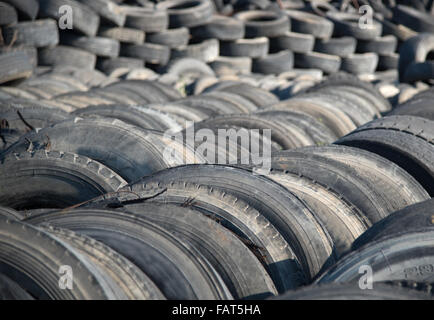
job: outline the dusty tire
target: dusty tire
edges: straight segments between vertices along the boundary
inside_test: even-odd
[[[102,300],[114,298],[105,291],[104,284],[99,281],[103,280],[95,267],[91,266],[87,260],[66,244],[47,233],[25,223],[7,219],[0,216],[0,255],[2,273],[21,284],[24,289],[40,299],[85,300]],[[59,286],[59,270],[62,265],[68,265],[72,267],[74,278],[73,290],[62,290]],[[32,241],[27,240],[32,236]]]
[[[21,22],[17,24],[3,28],[3,34],[6,44],[10,44],[14,40],[14,44],[19,45],[23,45],[32,46],[37,48],[44,47],[53,47],[59,43],[59,36],[57,22],[52,19],[46,19],[44,20],[39,20],[28,22]]]
[[[45,48],[39,51],[38,60],[39,65],[56,67],[61,66],[71,66],[84,69],[91,70],[95,68],[96,60],[96,56],[93,54],[83,50],[72,47],[66,46],[57,46],[52,48]]]
[[[33,72],[33,67],[30,59],[26,53],[22,52],[11,52],[9,53],[4,53],[0,55],[0,84],[10,81],[30,77]]]
[[[185,27],[192,27],[204,24],[205,23],[210,20],[214,10],[211,0],[169,0],[164,2],[159,3],[156,7],[159,9],[167,10],[169,17],[169,24],[170,28]]]
[[[94,54],[99,57],[115,58],[119,56],[120,50],[120,45],[119,41],[110,38],[98,37],[89,37],[79,36],[72,34],[61,33],[60,42],[65,45],[66,45],[82,49],[86,51]]]
[[[225,41],[232,41],[244,38],[245,33],[244,28],[244,24],[240,21],[233,18],[222,16],[217,15],[213,15],[211,19],[206,24],[202,25],[196,27],[190,28],[190,32],[193,37],[201,39],[208,39],[213,38]]]
[[[0,170],[3,181],[8,181],[8,189],[3,189],[0,201],[3,205],[18,209],[47,208],[62,208],[94,198],[101,194],[115,191],[127,183],[113,172],[99,163],[88,158],[68,153],[54,151],[50,152],[39,151],[33,154],[29,152],[19,155],[18,154],[2,158],[2,164]],[[30,179],[32,183],[28,184]]]
[[[241,39],[233,41],[222,41],[220,45],[220,54],[223,56],[235,56],[257,58],[266,56],[268,52],[269,48],[269,42],[268,38],[262,37],[261,38],[251,39]]]
[[[290,23],[288,18],[285,14],[272,11],[267,11],[251,10],[238,13],[234,17],[244,22],[245,28],[245,38],[270,37],[274,37],[282,35],[286,33],[290,28]]]
[[[194,248],[169,232],[153,223],[141,218],[137,215],[123,212],[92,209],[77,209],[66,213],[59,212],[36,215],[25,221],[34,224],[47,223],[83,234],[101,242],[118,252],[137,266],[155,283],[167,299],[231,299],[231,295],[207,260]]]
[[[335,143],[361,148],[378,154],[399,165],[412,175],[427,191],[432,197],[434,194],[434,187],[433,183],[434,171],[433,161],[434,155],[434,151],[432,146],[433,136],[433,127],[431,121],[420,118],[408,116],[391,116],[376,120],[359,128],[354,132],[340,139]]]
[[[260,58],[254,59],[252,65],[252,72],[266,74],[279,74],[288,71],[292,70],[294,63],[294,56],[292,52],[288,50],[284,50],[286,51],[281,51],[277,53],[272,54],[268,54],[267,56]]]

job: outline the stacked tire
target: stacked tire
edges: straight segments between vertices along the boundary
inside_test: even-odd
[[[434,205],[434,123],[430,67],[431,26],[429,1],[408,6],[407,0],[386,6],[376,1],[359,1],[375,10],[371,28],[360,28],[361,13],[349,1],[288,1],[170,0],[160,2],[108,0],[53,0],[35,1],[3,0],[0,4],[0,25],[4,39],[0,60],[0,299],[196,300],[273,299],[433,299],[434,272]],[[363,270],[371,272],[366,283],[361,283]],[[73,20],[66,19],[71,7]]]

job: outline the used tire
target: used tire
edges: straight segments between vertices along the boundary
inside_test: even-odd
[[[78,36],[74,34],[70,33],[62,33],[60,39],[62,44],[70,46],[79,48],[94,54],[100,57],[115,58],[119,55],[120,49],[120,45],[119,41],[110,38],[98,37],[90,37]]]
[[[12,52],[0,54],[0,84],[10,81],[30,77],[33,72],[33,67],[30,59],[28,55],[24,52]]]
[[[292,70],[294,63],[294,56],[292,52],[288,50],[284,50],[286,51],[281,51],[273,54],[269,54],[265,57],[259,58],[254,59],[252,65],[252,71],[256,73],[269,74],[279,74],[288,71]]]
[[[257,58],[266,56],[268,52],[269,48],[269,40],[265,37],[249,39],[241,39],[234,41],[221,41],[220,54],[223,56],[244,56],[253,58]]]
[[[38,60],[39,65],[56,67],[61,66],[71,66],[84,69],[91,70],[95,68],[96,60],[96,56],[93,54],[83,50],[72,47],[66,46],[57,46],[52,48],[45,48],[39,51]]]
[[[307,12],[292,10],[285,10],[285,12],[289,17],[291,21],[291,27],[292,31],[299,33],[305,33],[310,34],[319,39],[328,39],[332,36],[334,27],[332,22],[324,18],[311,14]]]
[[[364,149],[378,154],[399,165],[412,175],[427,191],[432,197],[434,194],[434,167],[433,163],[434,155],[434,150],[432,144],[434,135],[432,122],[422,118],[407,116],[391,116],[373,121],[359,128],[354,132],[338,140],[336,144],[352,146]]]
[[[282,35],[289,31],[290,27],[290,23],[288,17],[284,14],[279,12],[269,11],[251,10],[238,13],[234,17],[244,22],[245,28],[245,34],[246,38],[269,37],[274,37]]]
[[[204,24],[210,20],[214,10],[212,2],[209,0],[169,0],[167,1],[161,2],[155,6],[159,9],[167,10],[169,17],[169,24],[170,28],[185,27],[193,27]]]
[[[3,157],[0,167],[0,173],[4,182],[8,181],[8,188],[2,188],[0,203],[19,210],[37,208],[62,208],[88,200],[105,193],[115,191],[126,184],[122,178],[101,164],[88,158],[69,153],[53,151],[39,151],[34,153],[30,152]]]
[[[217,15],[213,15],[211,19],[206,23],[202,25],[196,27],[190,28],[190,32],[193,37],[201,39],[207,39],[214,38],[219,40],[228,41],[232,41],[244,38],[245,33],[244,28],[244,24],[240,21],[236,19],[228,17]]]

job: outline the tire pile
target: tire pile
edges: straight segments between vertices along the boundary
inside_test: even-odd
[[[358,1],[359,6],[369,4],[375,11],[372,29],[360,29],[358,8],[352,1],[287,1],[167,0],[162,2],[105,0],[1,0],[0,23],[3,39],[0,55],[0,298],[12,299],[432,299],[434,292],[434,122],[432,53],[434,48],[433,1]],[[189,144],[188,135],[206,132],[216,135],[222,130],[246,130],[271,148],[271,166],[264,172],[242,162],[239,156],[248,151],[239,140],[233,149],[209,140]],[[59,29],[59,8],[65,5],[73,8],[73,30]],[[360,281],[365,267],[372,269],[373,289],[361,290]],[[215,155],[200,154],[197,149],[215,147]],[[219,163],[219,158],[235,160],[230,165]]]

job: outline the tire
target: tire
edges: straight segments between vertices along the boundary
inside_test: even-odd
[[[38,228],[49,233],[53,236],[69,244],[80,253],[86,256],[92,263],[100,268],[110,279],[113,283],[118,292],[119,290],[124,300],[165,300],[164,296],[152,281],[138,267],[115,251],[102,243],[84,235],[76,233],[70,230],[60,228],[49,225],[42,224]]]
[[[13,24],[16,24],[18,21],[18,15],[14,7],[4,2],[0,2],[0,26],[5,26]]]
[[[108,105],[101,105],[97,106],[92,106],[82,109],[77,110],[72,114],[81,117],[97,115],[109,118],[118,119],[132,125],[145,129],[149,129],[161,131],[163,132],[169,130],[178,131],[182,129],[179,125],[166,114],[147,108],[136,106]]]
[[[141,30],[133,29],[129,28],[115,27],[111,27],[101,26],[98,33],[98,36],[103,37],[111,38],[118,41],[122,43],[143,44],[145,40],[145,33]]]
[[[130,69],[143,68],[144,66],[144,62],[142,59],[122,57],[118,57],[118,58],[107,59],[107,58],[98,59],[96,64],[96,68],[101,71],[108,75],[118,68],[125,68]]]
[[[348,36],[353,37],[359,40],[372,40],[382,35],[382,24],[375,20],[373,22],[372,26],[364,29],[359,27],[359,22],[360,16],[357,14],[340,13],[336,12],[331,12],[327,16],[334,24],[334,37],[343,37]]]
[[[214,71],[204,62],[200,60],[192,58],[181,58],[179,59],[175,59],[169,62],[165,69],[165,72],[179,78],[184,75],[194,74],[195,75],[211,76],[215,76]]]
[[[119,56],[120,50],[120,45],[119,41],[110,38],[96,37],[90,37],[78,36],[74,34],[65,32],[61,34],[60,41],[62,44],[82,49],[96,55],[96,56],[100,57],[115,58]]]
[[[19,210],[37,208],[62,208],[88,200],[105,193],[115,191],[126,184],[124,180],[113,172],[99,163],[88,158],[69,153],[53,151],[49,152],[40,151],[35,153],[18,154],[2,158],[2,164],[0,170],[3,181],[8,181],[8,188],[2,188],[2,194],[0,198],[0,204]],[[28,184],[29,179],[33,182]]]
[[[313,0],[309,2],[308,7],[309,5],[309,10],[319,16],[326,17],[327,13],[327,12],[332,11],[330,12],[335,12],[337,11],[336,7],[329,3],[329,2],[321,0]]]
[[[371,189],[384,199],[385,207],[384,211],[389,214],[406,207],[429,199],[429,195],[421,185],[409,174],[403,169],[386,159],[375,154],[361,149],[342,146],[331,145],[320,147],[310,147],[299,149],[304,152],[318,155],[342,163],[342,166],[349,166],[355,170],[359,175],[364,177]]]
[[[167,147],[166,143],[170,143],[175,148],[180,148],[185,154],[175,153],[175,158],[170,158],[170,165],[178,165],[186,163],[197,163],[204,160],[196,158],[190,149],[179,146],[177,142],[165,139],[163,134],[155,131],[144,130],[127,124],[119,120],[107,119],[100,117],[82,119],[78,118],[61,122],[41,130],[37,133],[31,133],[24,137],[12,148],[8,149],[8,153],[26,153],[28,146],[26,138],[33,143],[34,148],[42,148],[47,135],[50,139],[52,150],[61,150],[86,156],[103,164],[117,173],[126,180],[130,182],[152,173],[168,167],[169,163],[164,154]],[[122,146],[112,148],[119,139],[125,142]]]
[[[164,228],[193,246],[207,259],[222,277],[235,299],[265,298],[277,294],[277,290],[265,269],[256,257],[238,237],[216,222],[197,211],[189,208],[167,204],[144,203],[125,205],[117,210],[133,213]]]
[[[220,44],[220,55],[225,56],[232,56],[245,57],[258,58],[266,56],[269,50],[269,40],[265,36],[260,38],[250,39],[241,39],[234,41],[222,41]]]
[[[125,27],[135,29],[141,30],[147,33],[150,32],[161,32],[165,31],[168,27],[169,20],[167,12],[160,10],[156,10],[152,8],[132,7],[123,6],[121,12],[127,15],[127,19],[126,17]]]
[[[174,103],[184,106],[184,105],[196,108],[205,112],[211,116],[216,116],[226,114],[231,114],[238,113],[238,109],[237,106],[230,102],[225,101],[218,98],[214,98],[209,96],[190,96],[186,98],[181,100]]]
[[[379,55],[378,67],[377,68],[378,71],[397,70],[399,67],[399,63],[400,55],[396,53],[391,53],[393,54],[383,55]]]
[[[422,33],[417,36],[412,38],[404,43],[402,45],[399,51],[400,55],[399,66],[400,80],[403,80],[408,67],[412,65],[412,63],[421,63],[425,62],[428,55],[430,51],[434,50],[434,35],[426,33]]]
[[[358,213],[362,215],[358,217],[366,226],[369,226],[385,217],[388,213],[385,206],[385,202],[377,192],[371,189],[369,181],[354,169],[348,166],[343,166],[341,162],[301,150],[297,151],[286,150],[272,154],[272,168],[286,170],[291,173],[305,176],[314,181],[333,190],[335,193],[339,194],[350,203],[359,209]]]
[[[279,74],[288,71],[292,70],[294,65],[294,56],[292,52],[288,50],[284,50],[286,51],[281,51],[277,53],[272,54],[268,54],[267,56],[260,58],[254,59],[252,65],[252,71],[256,73],[269,74]]]
[[[23,103],[23,102],[28,105],[29,105],[29,101],[36,100],[37,100],[41,98],[39,95],[32,93],[20,88],[18,88],[11,86],[5,86],[0,89],[2,91],[3,95],[7,96],[4,101],[12,105],[16,103]]]
[[[27,78],[31,76],[33,72],[33,67],[30,59],[26,53],[22,52],[12,52],[0,54],[0,84],[19,79]]]
[[[211,39],[213,38],[224,41],[233,41],[244,38],[245,34],[244,25],[241,21],[233,18],[217,15],[213,15],[211,19],[206,23],[202,25],[196,27],[190,28],[190,32],[193,37],[199,39]]]
[[[33,296],[42,299],[77,300],[100,300],[114,298],[107,290],[106,284],[95,267],[91,265],[87,259],[69,246],[45,232],[25,223],[0,217],[0,257],[2,273],[20,285]],[[59,286],[59,270],[62,265],[67,265],[72,267],[74,279],[74,285],[72,290],[62,290]],[[30,236],[33,241],[28,241]]]
[[[145,61],[145,63],[150,63],[154,64],[165,65],[168,63],[170,56],[170,52],[169,47],[162,45],[149,43],[145,43],[140,45],[130,44],[123,44],[121,48],[121,55],[129,57],[141,59]]]
[[[40,16],[52,18],[56,20],[60,18],[59,13],[59,8],[64,5],[67,5],[71,7],[73,11],[73,29],[82,33],[88,36],[95,36],[97,32],[100,23],[100,19],[98,14],[93,11],[89,6],[73,0],[45,0],[39,2],[40,6]]]
[[[337,86],[332,86],[313,90],[309,93],[305,94],[305,96],[309,96],[309,95],[321,97],[329,97],[324,100],[334,100],[339,109],[345,113],[349,117],[359,126],[368,122],[381,116],[375,101],[367,92],[362,89],[353,87]]]
[[[382,25],[384,35],[392,35],[396,36],[399,40],[403,42],[417,35],[418,34],[414,31],[400,24],[395,24],[385,19],[380,20],[380,21]]]
[[[159,81],[152,81],[144,80],[144,83],[155,87],[159,89],[159,91],[162,91],[163,93],[168,99],[170,101],[178,100],[182,98],[182,96],[180,92],[176,89],[171,86]]]
[[[103,243],[119,253],[136,265],[155,283],[167,299],[231,299],[232,297],[209,263],[197,250],[159,226],[143,219],[138,215],[116,211],[89,209],[79,209],[73,211],[69,211],[67,215],[61,212],[42,214],[33,217],[26,222],[38,225],[42,223],[48,223],[54,226],[68,229],[95,239]]]
[[[270,39],[270,49],[273,52],[284,50],[289,50],[296,53],[305,53],[310,52],[313,50],[315,39],[312,35],[306,34],[297,33],[286,31],[285,34],[279,36],[274,38]]]
[[[238,113],[244,113],[246,114],[254,112],[258,110],[257,106],[247,99],[237,94],[232,93],[228,92],[210,92],[212,93],[207,93],[203,96],[207,96],[217,98],[224,101],[228,102],[238,107],[239,111]]]
[[[375,53],[365,53],[363,54],[352,54],[346,57],[342,57],[341,70],[343,71],[358,75],[363,74],[370,74],[374,73],[377,68],[379,56]]]
[[[328,232],[333,249],[332,253],[317,275],[322,273],[322,271],[335,262],[341,256],[351,249],[351,245],[355,239],[367,229],[366,223],[360,218],[362,215],[360,211],[338,193],[323,185],[314,180],[283,170],[273,168],[266,177],[283,186],[290,192],[299,198],[309,209],[313,214],[315,218]]]
[[[316,101],[321,104],[326,104],[333,105],[341,111],[357,126],[364,124],[372,120],[375,117],[371,115],[370,108],[366,107],[361,99],[357,99],[358,97],[342,90],[337,92],[331,89],[328,93],[325,89],[320,91],[311,93],[297,95],[297,97],[302,98],[306,98],[312,101]]]
[[[166,113],[175,119],[180,126],[184,128],[186,125],[187,121],[193,122],[196,121],[201,121],[209,117],[205,112],[201,111],[196,108],[187,106],[185,105],[169,103],[165,103],[163,104],[149,104],[148,106],[150,109]]]
[[[209,0],[169,0],[164,2],[157,4],[156,8],[166,10],[169,16],[169,24],[170,28],[187,27],[193,27],[198,26],[204,24],[210,20],[214,10],[212,2]]]
[[[392,54],[396,51],[397,47],[397,42],[398,42],[396,37],[392,35],[384,36],[376,39],[368,41],[359,40],[357,43],[357,53],[367,53],[371,52],[376,53],[380,55],[387,55]]]
[[[328,236],[321,228],[317,221],[310,215],[308,210],[300,200],[266,177],[258,175],[252,175],[252,171],[244,169],[218,165],[203,165],[199,166],[186,166],[165,170],[138,182],[146,184],[154,183],[185,182],[199,184],[205,184],[209,187],[221,190],[245,202],[257,210],[274,225],[286,240],[298,258],[308,278],[313,277],[329,257],[330,251]],[[254,191],[255,196],[251,197]]]
[[[432,227],[432,217],[434,214],[434,198],[415,204],[411,205],[393,213],[384,219],[375,224],[370,228],[355,241],[352,246],[352,250],[357,250],[368,243],[379,240],[379,239],[401,233],[408,233],[421,228]]]
[[[37,0],[4,0],[3,2],[9,3],[12,6],[21,14],[22,14],[27,18],[34,21],[38,14],[39,8],[39,4]]]
[[[165,31],[154,33],[147,34],[147,42],[166,46],[170,48],[176,48],[186,46],[188,43],[190,34],[189,33],[189,29],[182,27],[181,28],[169,29]]]
[[[407,67],[403,77],[402,76],[402,81],[404,82],[413,83],[419,81],[426,81],[434,79],[434,63],[431,61],[427,62],[421,63],[413,63]]]
[[[275,298],[277,300],[432,300],[432,296],[427,293],[419,292],[413,289],[402,287],[398,285],[394,285],[383,283],[375,283],[372,290],[362,290],[358,285],[346,283],[331,283],[329,284],[317,284],[294,291],[290,291],[282,295]]]
[[[115,95],[119,98],[123,99],[122,104],[127,103],[127,101],[129,105],[144,105],[149,103],[149,99],[144,97],[145,94],[137,93],[137,87],[129,90],[121,87],[112,86],[108,88],[103,88],[98,90],[98,94],[101,96],[108,96],[109,100],[110,99],[114,101],[110,104],[116,104],[114,98],[110,98]],[[89,104],[85,107],[91,106],[93,104]]]
[[[270,37],[274,37],[283,35],[290,30],[290,23],[288,17],[284,13],[271,11],[250,10],[238,13],[233,17],[242,21],[245,26],[245,38]]]
[[[51,108],[37,107],[29,106],[27,107],[6,107],[4,111],[0,111],[0,119],[6,120],[9,128],[23,134],[29,131],[36,129],[40,129],[58,122],[66,120],[70,118],[69,114],[60,110],[54,110]]]
[[[279,102],[278,98],[275,95],[268,91],[263,89],[254,87],[250,85],[243,83],[235,83],[224,87],[212,86],[206,89],[204,93],[215,91],[220,91],[227,92],[239,95],[247,99],[256,105],[260,109],[270,106]]]
[[[248,57],[217,57],[210,65],[211,67],[217,75],[238,74],[250,74],[252,70],[252,59]]]
[[[285,12],[289,17],[291,21],[291,27],[292,31],[299,33],[303,33],[310,34],[319,39],[328,39],[332,37],[334,27],[333,23],[324,18],[311,14],[307,12],[292,10],[286,10]]]
[[[56,96],[56,100],[62,102],[66,102],[78,108],[84,108],[91,105],[108,104],[114,103],[112,99],[105,97],[107,96],[100,95],[91,91],[89,92],[79,92],[73,93],[75,92],[60,95]]]
[[[249,115],[225,115],[211,118],[196,124],[195,127],[196,132],[201,129],[210,129],[217,135],[219,131],[224,129],[226,130],[235,129],[236,131],[241,130],[248,135],[250,139],[256,139],[255,133],[260,136],[256,138],[262,141],[262,146],[269,142],[271,150],[279,150],[292,149],[310,144],[312,141],[304,136],[302,130],[295,126],[284,126],[280,121],[275,123],[266,119],[262,119],[258,114],[253,114]],[[252,165],[249,159],[244,159],[242,153],[241,159],[237,156],[237,164],[239,159],[242,165]],[[242,144],[246,143],[242,140],[241,144],[236,145],[244,147],[251,152],[256,152],[249,147]],[[271,130],[271,136],[267,137],[264,130]]]
[[[354,122],[343,112],[333,105],[329,104],[330,103],[325,104],[317,99],[313,100],[308,100],[308,98],[293,98],[271,106],[270,110],[284,110],[307,113],[312,116],[318,121],[324,123],[338,138],[350,132],[356,128]]]
[[[172,49],[171,53],[172,59],[185,58],[193,58],[208,63],[214,61],[219,55],[219,41],[215,39],[208,39],[210,40],[205,40],[199,43],[190,44],[185,47],[181,48],[176,48]]]
[[[433,278],[432,270],[433,254],[431,245],[434,233],[432,228],[421,228],[414,232],[402,234],[398,234],[375,241],[352,252],[343,258],[333,267],[326,272],[323,276],[318,279],[318,283],[339,282],[356,282],[360,279],[359,266],[364,265],[369,265],[373,271],[373,277],[374,287],[376,282],[389,281],[398,281],[407,280],[419,282],[432,282]]]
[[[21,84],[20,83],[20,87],[33,88],[40,88],[49,92],[52,91],[57,95],[63,94],[75,91],[84,91],[88,90],[87,86],[86,86],[76,79],[65,78],[66,76],[58,74],[51,74],[39,76],[35,79],[29,79]]]
[[[390,111],[391,105],[380,93],[372,84],[364,81],[362,81],[353,75],[346,73],[339,72],[341,73],[334,74],[328,77],[328,79],[311,88],[310,90],[314,91],[321,88],[335,87],[340,86],[352,91],[356,89],[353,88],[359,88],[358,93],[360,96],[364,91],[367,97],[371,96],[372,102],[376,104],[378,112],[385,112]]]
[[[280,293],[288,288],[295,288],[305,282],[305,276],[294,253],[282,236],[268,220],[255,209],[242,200],[235,197],[218,189],[196,184],[184,182],[170,182],[166,184],[162,183],[156,189],[165,191],[158,196],[153,198],[151,202],[172,204],[189,207],[200,212],[206,216],[217,220],[222,225],[238,236],[249,248],[266,268],[276,287]],[[121,204],[133,199],[129,193],[118,193],[118,196],[103,199],[102,197],[89,205],[115,205],[121,202]],[[156,183],[146,184],[140,183],[124,189],[133,192],[141,197],[146,197],[150,192],[155,193]]]
[[[61,66],[70,66],[84,69],[91,70],[95,68],[96,60],[96,56],[93,54],[83,50],[72,47],[66,46],[57,46],[52,48],[45,48],[39,51],[38,60],[39,65],[56,67]]]
[[[352,37],[341,37],[339,38],[332,38],[327,40],[323,40],[317,39],[315,42],[314,51],[317,52],[331,55],[335,55],[341,57],[345,57],[350,55],[354,53],[356,49],[356,44],[358,43],[356,39]]]
[[[300,112],[291,111],[283,110],[265,110],[257,112],[259,116],[269,120],[288,122],[290,125],[299,127],[303,132],[313,140],[316,145],[322,145],[330,143],[336,140],[337,136],[326,126],[321,122],[317,120],[313,117],[306,113]]]
[[[302,53],[304,54],[296,53],[294,56],[294,66],[300,68],[308,68],[319,69],[327,73],[335,73],[340,69],[341,65],[341,58],[337,56],[314,52],[307,53]]]
[[[412,99],[403,104],[399,105],[388,114],[388,116],[401,115],[405,115],[419,117],[434,121],[434,111],[432,107],[429,99],[418,98],[417,94],[413,99]]]
[[[6,45],[7,44],[13,43],[17,45],[25,45],[34,47],[38,48],[43,47],[53,47],[59,43],[59,36],[57,24],[55,20],[51,19],[46,19],[44,20],[39,20],[28,22],[21,22],[17,24],[3,28],[3,34]]]
[[[161,103],[168,102],[170,99],[166,94],[164,90],[164,86],[160,85],[160,86],[154,84],[154,82],[138,80],[123,80],[125,81],[116,82],[103,88],[108,91],[114,88],[131,92],[137,93],[143,98],[147,100],[151,103]]]
[[[89,87],[100,86],[103,82],[107,81],[107,77],[99,71],[95,70],[86,70],[68,67],[56,69],[57,73],[61,76],[62,80],[73,83],[73,85],[77,87],[77,90],[81,90],[86,91]]]
[[[77,0],[81,3],[87,5],[91,8],[97,13],[98,13],[102,20],[104,20],[116,25],[116,26],[121,27],[125,24],[126,15],[119,12],[120,11],[119,7],[116,7],[116,1],[108,0],[93,0],[95,1]]]
[[[434,171],[433,163],[434,151],[432,147],[432,142],[434,134],[432,131],[433,126],[431,121],[420,118],[408,116],[390,116],[369,123],[359,128],[354,132],[338,140],[336,144],[352,146],[367,150],[378,154],[386,158],[400,166],[412,175],[427,191],[432,197],[434,194],[434,187],[433,183]]]
[[[4,46],[0,47],[0,54],[6,53],[19,52],[23,52],[28,58],[30,62],[34,69],[36,69],[38,61],[38,52],[36,48],[27,46],[13,46],[11,47]]]
[[[0,215],[1,215],[7,218],[12,219],[18,220],[22,220],[25,218],[25,214],[23,214],[23,213],[10,208],[2,207],[0,205]]]
[[[419,32],[423,32],[434,33],[434,23],[431,15],[427,13],[419,11],[414,8],[402,5],[398,5],[393,8],[393,19],[415,31]]]

